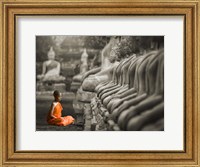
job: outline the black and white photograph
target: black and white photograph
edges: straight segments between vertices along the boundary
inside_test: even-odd
[[[39,36],[35,36],[36,48],[36,131],[164,131],[164,40],[164,36],[99,36],[67,35],[51,35]]]

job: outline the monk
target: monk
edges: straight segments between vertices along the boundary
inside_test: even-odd
[[[56,90],[53,94],[54,98],[54,103],[53,101],[50,109],[50,110],[48,114],[47,119],[48,124],[60,126],[66,126],[70,124],[73,124],[75,120],[72,116],[66,116],[62,117],[62,110],[63,110],[62,106],[60,102],[61,98],[61,94],[60,92]]]

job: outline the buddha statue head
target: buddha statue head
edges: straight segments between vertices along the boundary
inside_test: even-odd
[[[47,55],[49,60],[55,60],[55,50],[54,52],[53,47],[51,47],[50,50],[49,50]]]
[[[115,45],[112,49],[108,58],[111,63],[113,63],[118,60],[119,54],[119,48],[116,46]]]

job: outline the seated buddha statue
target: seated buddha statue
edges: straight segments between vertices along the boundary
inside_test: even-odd
[[[117,85],[117,80],[119,79],[116,79],[120,76],[118,76],[119,70],[120,67],[121,69],[121,64],[122,64],[124,60],[123,60],[119,62],[118,66],[114,69],[112,79],[110,81],[104,82],[101,83],[96,86],[95,91],[97,92],[97,96],[99,97],[102,91],[106,89],[112,88]]]
[[[94,91],[96,86],[100,83],[111,80],[112,76],[113,76],[113,72],[118,65],[119,63],[117,54],[112,50],[110,53],[110,55],[108,59],[109,59],[110,63],[109,67],[104,68],[104,69],[93,75],[89,75],[89,77],[88,77],[83,81],[82,85],[82,89],[85,91],[95,92]]]
[[[80,69],[80,73],[85,73],[88,69],[88,55],[85,47],[84,50],[81,56],[81,62]]]
[[[114,77],[113,80],[104,86],[100,88],[99,87],[98,93],[98,97],[101,98],[101,96],[105,93],[120,87],[119,83],[120,81],[120,77],[121,69],[123,66],[125,62],[126,64],[127,59],[126,57],[126,59],[122,59],[117,67],[115,71],[115,73],[113,73]]]
[[[147,98],[147,94],[146,79],[146,73],[148,72],[146,69],[148,62],[153,60],[151,59],[154,58],[157,56],[157,52],[151,52],[148,54],[144,55],[136,65],[135,75],[134,82],[134,87],[136,91],[134,92],[132,96],[131,95],[121,99],[123,99],[123,101],[111,112],[114,120],[117,121],[118,118],[120,114],[130,107],[130,106],[134,106],[140,102]]]
[[[73,79],[73,81],[77,82],[81,82],[82,78],[85,72],[86,73],[88,70],[88,55],[85,47],[81,56],[80,63],[80,73],[79,74],[74,76]]]
[[[65,77],[61,76],[60,73],[60,64],[59,62],[55,60],[55,53],[53,49],[53,48],[52,46],[48,52],[47,57],[48,55],[48,60],[44,62],[43,63],[42,70],[42,74],[38,75],[37,74],[37,79],[42,82],[49,82],[47,81],[56,82],[60,82],[65,80]]]
[[[140,130],[143,126],[145,124],[156,120],[164,116],[164,78],[163,73],[164,69],[163,60],[164,54],[162,49],[158,54],[158,55],[150,64],[148,63],[147,67],[148,75],[146,72],[146,76],[150,75],[148,77],[152,79],[145,78],[147,82],[145,88],[146,89],[147,97],[135,105],[130,106],[129,108],[125,110],[119,115],[118,122],[118,126],[119,126],[121,130]],[[153,90],[148,90],[150,88]],[[154,87],[151,85],[155,85]]]
[[[136,107],[135,114],[132,113],[133,116],[131,117],[126,126],[127,130],[141,130],[143,127],[148,125],[149,124],[155,124],[154,127],[155,129],[161,128],[160,130],[164,129],[164,123],[162,124],[156,125],[158,126],[157,128],[155,123],[159,120],[164,118],[164,97],[163,99],[164,94],[163,90],[164,86],[164,78],[163,73],[164,75],[164,70],[163,55],[161,58],[160,56],[157,74],[156,84],[154,84],[156,87],[154,94],[155,97],[159,97],[160,96],[162,97],[162,101],[158,103],[151,108],[146,109],[146,107],[144,110],[138,111]],[[140,107],[142,106],[138,106],[138,108]]]
[[[123,77],[121,77],[120,73],[122,72],[121,68],[123,68],[123,64],[126,63],[132,52],[131,51],[132,48],[130,46],[128,41],[128,38],[124,38],[123,41],[120,37],[121,40],[116,44],[115,49],[118,53],[120,61],[120,63],[116,70],[114,74],[114,80],[111,80],[108,84],[108,82],[101,83],[95,88],[95,92],[96,90],[98,96],[100,96],[106,92],[110,91],[111,89],[114,90],[117,88],[118,88],[122,85],[119,84],[119,82],[122,82]]]
[[[86,78],[90,75],[96,74],[97,73],[101,71],[100,63],[101,65],[100,58],[100,54],[98,53],[97,55],[96,53],[92,61],[90,66],[90,70],[86,72],[82,75],[81,82],[83,82],[85,78]]]
[[[120,56],[121,58],[120,62],[116,69],[113,73],[113,76],[111,81],[109,82],[101,83],[96,87],[95,91],[97,92],[97,96],[103,100],[107,95],[112,94],[120,89],[120,87],[126,89],[127,85],[125,84],[125,80],[124,75],[120,75],[123,73],[125,73],[124,70],[131,61],[133,58],[134,60],[135,55],[129,56],[130,55],[126,55],[124,58],[121,54]],[[120,54],[120,52],[118,53]]]
[[[128,69],[127,76],[126,76],[128,80],[128,89],[122,91],[117,93],[114,95],[113,95],[111,99],[107,105],[107,107],[108,111],[112,112],[114,108],[118,106],[124,101],[127,100],[124,98],[129,98],[130,94],[132,97],[136,91],[134,87],[132,86],[131,85],[131,81],[132,81],[134,77],[135,79],[134,73],[135,75],[136,64],[139,59],[139,57],[136,57],[131,63]],[[130,76],[128,75],[133,74]],[[141,57],[140,58],[141,60]]]
[[[114,95],[119,94],[120,94],[128,89],[128,79],[127,75],[128,68],[133,60],[136,58],[135,55],[133,56],[131,56],[128,58],[127,59],[123,65],[120,72],[119,82],[118,83],[119,87],[115,89],[111,90],[108,91],[101,96],[101,100],[103,101],[104,106],[108,107],[107,106],[107,105]]]
[[[88,80],[92,79],[93,77],[93,81],[96,75],[99,79],[98,83],[102,83],[108,80],[106,78],[105,76],[107,72],[109,76],[109,70],[113,71],[113,65],[115,66],[111,59],[112,59],[111,52],[111,51],[113,48],[118,42],[118,38],[113,36],[113,37],[110,38],[110,40],[105,46],[100,53],[101,57],[101,65],[100,67],[96,67],[88,71],[82,75],[82,77],[81,82],[83,83],[82,88],[83,86],[83,90],[87,91],[88,88],[88,91],[93,92],[96,85],[97,84],[95,84],[90,87],[87,86],[87,84]],[[84,82],[85,79],[89,77],[91,78],[86,81]],[[116,61],[115,64],[117,63]],[[103,76],[105,77],[102,77]]]
[[[137,58],[136,60],[129,69],[128,73],[129,77],[129,89],[121,94],[115,98],[112,99],[108,105],[108,107],[111,113],[115,114],[122,111],[131,104],[131,99],[135,99],[133,100],[134,102],[132,103],[135,103],[146,97],[146,96],[144,93],[143,96],[141,91],[141,96],[139,96],[136,98],[135,98],[138,94],[138,88],[140,87],[144,88],[145,80],[145,70],[144,72],[145,66],[149,57],[156,54],[157,52],[153,51],[155,52],[150,52],[144,55]],[[143,70],[141,73],[141,75],[137,72],[142,69],[140,68],[141,65]],[[138,84],[139,76],[141,81],[139,86],[139,84]],[[116,111],[113,113],[114,109]],[[144,78],[141,78],[142,77]]]

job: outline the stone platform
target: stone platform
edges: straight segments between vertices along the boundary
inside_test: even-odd
[[[37,83],[36,87],[36,91],[42,92],[51,91],[57,90],[61,92],[65,92],[66,90],[66,85],[63,83],[51,83],[53,84],[45,83]]]
[[[77,91],[80,87],[81,86],[81,82],[77,82],[73,81],[71,84],[70,89],[70,91],[74,92],[78,92]]]
[[[77,90],[76,97],[74,101],[73,102],[73,107],[75,111],[76,115],[77,114],[79,118],[79,120],[82,124],[83,122],[84,130],[89,131],[93,130],[92,129],[92,126],[91,107],[90,105],[91,99],[95,97],[95,93],[84,91],[83,91],[81,87]]]

